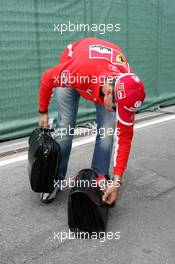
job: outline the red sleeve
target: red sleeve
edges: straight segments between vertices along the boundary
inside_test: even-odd
[[[47,70],[42,74],[40,83],[39,96],[39,108],[41,112],[47,111],[49,103],[53,90],[53,88],[61,86],[60,75],[62,67],[61,64],[59,64]]]
[[[129,126],[127,126],[123,124],[119,121],[117,121],[117,127],[115,143],[114,150],[114,172],[113,170],[114,175],[122,176],[124,172],[125,168],[126,169],[130,151],[132,138],[133,138],[133,125]]]

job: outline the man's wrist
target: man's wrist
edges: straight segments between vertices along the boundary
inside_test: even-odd
[[[115,181],[121,181],[121,179],[122,177],[118,175],[114,175],[113,177],[112,175],[112,180]]]

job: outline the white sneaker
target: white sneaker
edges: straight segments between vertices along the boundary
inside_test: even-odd
[[[49,203],[53,201],[56,197],[57,192],[61,190],[60,189],[58,186],[56,186],[52,193],[41,193],[40,195],[40,199],[42,203]]]

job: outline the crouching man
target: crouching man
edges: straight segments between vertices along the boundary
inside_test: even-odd
[[[83,38],[67,46],[61,55],[59,64],[47,70],[42,74],[39,93],[39,127],[48,127],[48,106],[54,87],[57,101],[58,114],[57,115],[57,128],[70,128],[75,128],[80,96],[93,102],[96,108],[96,113],[97,133],[92,160],[91,167],[100,174],[105,176],[109,175],[109,169],[113,146],[114,144],[114,165],[112,179],[115,184],[110,185],[104,194],[103,199],[107,204],[113,204],[117,199],[120,187],[120,183],[123,174],[126,169],[132,141],[135,111],[143,102],[145,97],[144,86],[142,82],[137,75],[132,72],[125,56],[119,47],[113,43],[96,38]],[[66,174],[72,143],[72,133],[66,135],[61,140],[59,136],[57,139],[61,147],[61,161],[59,171],[55,181],[64,180]],[[59,188],[55,187],[54,193],[45,193],[41,194],[41,200],[46,203],[53,201]],[[101,128],[108,130],[110,128],[114,130],[117,129],[114,138],[111,133],[105,133],[105,137],[101,137],[99,132]]]

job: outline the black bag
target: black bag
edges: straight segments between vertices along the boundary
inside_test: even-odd
[[[31,189],[36,192],[51,193],[54,189],[54,180],[59,168],[60,158],[61,154],[59,144],[52,138],[51,133],[53,130],[42,128],[36,128],[31,134],[29,138],[28,161],[28,171]]]
[[[108,217],[108,207],[102,200],[103,191],[91,184],[93,180],[93,183],[99,177],[96,171],[92,169],[82,169],[75,178],[74,187],[71,188],[68,199],[68,224],[71,231],[77,233],[83,232],[87,232],[91,235],[94,231],[98,234],[105,231],[106,229]],[[89,184],[80,184],[82,180],[84,182],[89,182]]]

